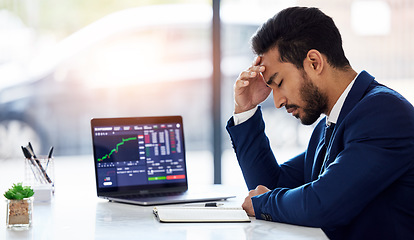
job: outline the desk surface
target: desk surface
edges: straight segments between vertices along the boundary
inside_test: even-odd
[[[146,239],[202,239],[210,239],[214,240],[229,239],[328,239],[320,229],[257,220],[253,218],[251,223],[159,223],[152,214],[152,207],[146,207],[110,202],[96,198],[93,163],[91,157],[66,157],[55,159],[56,192],[51,203],[34,203],[33,224],[29,230],[21,231],[8,230],[5,225],[6,211],[6,203],[0,204],[0,239]],[[12,160],[3,161],[3,166],[0,170],[0,190],[2,194],[14,183],[23,180],[23,160],[11,161]],[[224,202],[225,206],[240,206],[248,190],[219,185],[215,186],[203,186],[207,189],[211,188],[237,195],[237,197]]]

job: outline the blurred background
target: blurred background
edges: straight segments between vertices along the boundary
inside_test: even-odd
[[[317,7],[333,18],[342,35],[346,55],[356,71],[366,70],[383,83],[395,89],[414,103],[414,1],[408,0],[255,0],[188,1],[146,0],[141,1],[123,0],[0,0],[0,161],[11,161],[24,158],[20,148],[30,140],[39,154],[46,154],[50,147],[54,145],[56,158],[82,156],[92,163],[90,121],[91,117],[115,117],[161,115],[182,115],[184,119],[185,136],[189,168],[197,169],[198,176],[192,177],[194,182],[244,185],[243,180],[226,131],[225,126],[233,110],[233,84],[239,73],[250,65],[254,57],[250,48],[250,38],[262,23],[284,8],[297,5]],[[305,127],[283,110],[275,110],[272,99],[268,99],[263,105],[268,134],[279,162],[283,162],[304,150],[312,130],[312,126]]]

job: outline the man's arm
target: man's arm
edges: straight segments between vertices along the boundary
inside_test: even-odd
[[[229,134],[240,166],[245,180],[249,190],[255,189],[259,185],[263,185],[271,189],[278,187],[296,187],[304,184],[304,153],[290,160],[279,166],[271,149],[269,141],[265,133],[265,125],[262,117],[261,108],[259,107],[255,114],[248,120],[240,125],[234,126],[232,118],[230,119],[226,128]]]
[[[316,227],[334,227],[347,224],[354,218],[360,214],[367,205],[384,206],[380,209],[386,208],[387,199],[397,197],[389,192],[382,192],[391,187],[404,176],[413,174],[414,124],[413,109],[407,104],[401,104],[401,100],[387,95],[377,98],[365,99],[365,103],[354,109],[352,114],[339,126],[333,143],[344,147],[336,156],[335,159],[318,179],[296,188],[279,188],[251,198],[256,217],[267,216],[273,221]],[[403,194],[404,198],[413,200],[413,186],[398,187],[398,194]],[[407,184],[411,180],[406,180]]]
[[[255,111],[252,109],[257,109],[253,116],[248,118],[248,120],[244,119],[242,123],[236,126],[233,118],[229,120],[227,127],[229,133],[240,165],[249,189],[254,189],[258,185],[262,184],[272,188],[277,186],[277,180],[280,170],[272,151],[271,151],[269,142],[264,132],[264,124],[259,106],[258,105],[266,99],[272,91],[266,84],[262,74],[265,70],[265,67],[260,65],[261,57],[257,57],[249,68],[241,73],[234,84],[234,98],[235,104],[234,115],[242,115],[249,111]],[[303,177],[303,173],[300,166],[299,175]],[[247,116],[251,116],[250,112]],[[298,161],[302,164],[301,160]],[[284,179],[290,179],[287,177]]]

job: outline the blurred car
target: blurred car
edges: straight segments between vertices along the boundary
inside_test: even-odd
[[[210,5],[160,5],[123,10],[107,16],[82,29],[65,39],[54,48],[35,59],[30,67],[31,71],[27,80],[0,90],[0,158],[22,156],[20,145],[26,145],[30,140],[39,154],[46,154],[50,147],[54,145],[56,155],[75,155],[91,153],[90,118],[95,117],[113,117],[159,115],[183,115],[188,149],[209,149],[211,145],[211,84],[212,66],[211,25],[212,11]],[[229,42],[223,42],[223,49],[230,49],[228,53],[223,54],[226,63],[242,63],[244,67],[251,62],[252,57],[246,37],[252,35],[257,28],[258,24],[238,23],[232,22],[227,24],[223,22],[223,34],[234,36]],[[232,84],[241,69],[236,68],[225,76],[232,81],[224,84]]]

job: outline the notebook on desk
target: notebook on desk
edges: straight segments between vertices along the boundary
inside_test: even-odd
[[[184,134],[182,116],[160,116],[155,117],[107,118],[95,118],[91,120],[92,139],[97,193],[98,197],[112,201],[142,205],[154,205],[179,203],[224,200],[235,196],[218,193],[204,192],[200,189],[196,192],[189,191],[188,186]]]

